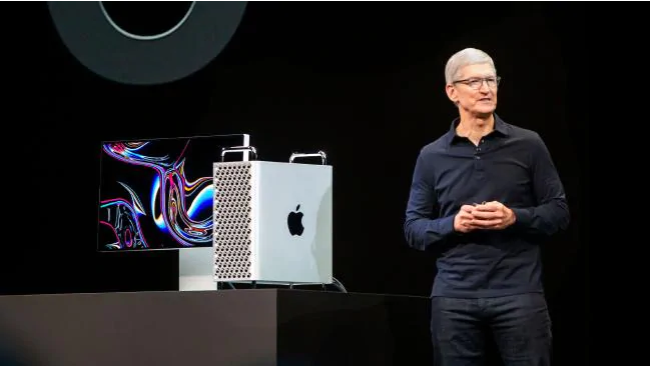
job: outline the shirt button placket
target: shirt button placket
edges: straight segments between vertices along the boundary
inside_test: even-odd
[[[482,139],[479,143],[475,149],[475,156],[474,154],[475,160],[475,167],[476,177],[479,179],[484,179],[484,164],[482,161],[481,153],[482,151],[482,147],[484,144],[484,139]]]
[[[480,158],[481,160],[480,152],[481,154],[483,143],[484,143],[484,139],[481,139],[479,143],[475,149],[475,159],[479,160]]]

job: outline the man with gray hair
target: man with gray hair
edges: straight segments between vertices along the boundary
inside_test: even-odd
[[[536,132],[504,122],[495,112],[500,78],[491,57],[481,50],[468,48],[453,55],[445,66],[446,92],[460,114],[452,123],[448,132],[420,150],[414,170],[404,226],[406,240],[411,247],[422,250],[432,249],[438,252],[437,272],[432,289],[431,331],[436,365],[484,365],[486,336],[493,336],[504,364],[547,365],[551,363],[552,336],[550,319],[542,283],[540,244],[542,239],[568,228],[570,217],[563,186],[546,145]]]

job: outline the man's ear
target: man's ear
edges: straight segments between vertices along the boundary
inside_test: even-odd
[[[447,84],[445,88],[448,98],[456,105],[458,104],[458,97],[456,88],[450,84]]]

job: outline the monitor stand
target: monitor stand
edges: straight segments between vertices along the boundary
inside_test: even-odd
[[[204,248],[179,249],[179,291],[192,291],[217,290],[217,284],[214,280],[213,273],[213,259],[214,251],[212,247]]]
[[[214,281],[213,266],[214,250],[211,246],[206,248],[192,248],[179,250],[179,291],[195,291],[216,290],[220,289],[218,283]],[[321,286],[324,290],[327,285],[333,285],[341,292],[348,293],[343,284],[333,277],[333,282],[329,284],[315,283],[296,283],[265,281],[236,281],[223,283],[223,289],[237,289],[236,284],[246,284],[255,289],[257,285],[283,286],[291,289],[296,286],[315,285]]]

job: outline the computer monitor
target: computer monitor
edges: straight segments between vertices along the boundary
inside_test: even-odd
[[[250,146],[250,136],[246,134],[221,135],[101,142],[98,238],[97,250],[104,252],[151,250],[163,250],[213,247],[213,163],[221,161],[222,147]]]

